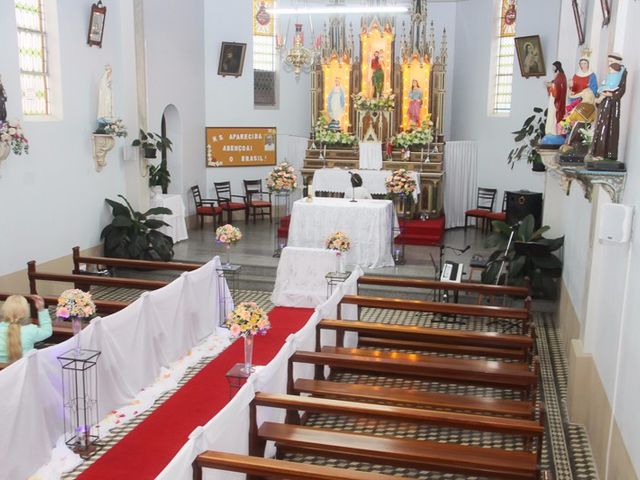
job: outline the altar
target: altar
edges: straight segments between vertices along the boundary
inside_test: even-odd
[[[349,171],[338,168],[324,168],[314,171],[312,184],[315,192],[344,193],[346,198],[351,198],[352,192]],[[387,178],[392,175],[392,171],[386,170],[349,170],[353,173],[357,173],[362,177],[363,185],[371,195],[386,195],[387,192],[385,184]],[[420,191],[420,179],[417,172],[408,172],[416,183],[416,188],[413,194],[415,202],[418,202]]]
[[[390,200],[360,200],[353,202],[346,199],[315,197],[310,203],[305,199],[297,200],[293,205],[287,245],[292,247],[325,248],[325,240],[336,231],[344,232],[352,241],[351,249],[345,256],[347,265],[359,265],[363,267],[376,268],[395,265],[392,255],[393,239],[399,230],[397,216]]]

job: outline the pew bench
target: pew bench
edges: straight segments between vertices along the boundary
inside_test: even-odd
[[[203,468],[209,468],[227,471],[243,473],[261,478],[295,480],[387,480],[398,479],[398,477],[388,475],[338,468],[313,465],[259,457],[211,451],[206,451],[197,456],[193,464],[193,480],[203,480]]]
[[[333,330],[337,332],[337,338],[338,346],[343,346],[345,331],[358,332],[358,345],[372,347],[422,351],[486,357],[493,357],[527,361],[531,360],[534,347],[534,340],[531,336],[523,335],[502,334],[493,332],[482,332],[425,327],[385,324],[359,321],[324,319],[317,324],[316,343],[316,350],[320,350],[320,331],[325,330]]]
[[[358,321],[360,317],[360,312],[363,307],[378,309],[405,311],[440,314],[456,316],[478,317],[499,320],[506,320],[520,323],[522,334],[529,334],[531,327],[530,306],[532,301],[528,297],[525,301],[525,308],[519,308],[471,305],[425,301],[419,300],[410,300],[381,297],[357,295],[345,295],[338,304],[338,319],[342,319],[342,305],[353,305],[358,307]]]
[[[296,351],[288,361],[291,375],[294,363],[303,363],[315,365],[315,380],[325,380],[323,372],[325,366],[334,371],[353,371],[375,373],[398,378],[409,378],[450,383],[486,386],[494,388],[519,391],[527,399],[531,399],[538,384],[537,361],[534,361],[534,371],[530,370],[527,364],[463,359],[362,349],[334,347],[323,347],[320,352]],[[289,392],[294,388],[291,380]]]
[[[453,411],[476,413],[487,415],[533,419],[535,414],[535,408],[533,402],[529,401],[505,400],[479,396],[448,394],[435,392],[429,392],[391,387],[386,387],[299,378],[294,381],[291,393],[300,394],[308,394],[316,397],[344,399],[367,402],[405,405],[417,408],[428,408]]]

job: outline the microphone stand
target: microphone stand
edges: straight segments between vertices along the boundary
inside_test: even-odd
[[[435,279],[436,281],[440,280],[442,274],[444,259],[444,253],[446,249],[450,250],[455,253],[456,256],[460,256],[470,249],[470,245],[468,245],[462,249],[441,244],[439,245],[439,263]],[[433,318],[432,323],[454,323],[463,325],[467,322],[457,319],[457,314],[454,314],[452,320],[449,319],[450,315],[436,314]],[[438,295],[438,301],[444,303],[448,303],[449,298],[446,290],[441,294]],[[454,295],[454,302],[457,303],[458,297],[457,291]],[[432,255],[430,254],[432,263],[435,269],[435,262]],[[435,291],[434,296],[435,298]]]

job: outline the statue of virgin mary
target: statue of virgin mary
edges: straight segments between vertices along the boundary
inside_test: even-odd
[[[98,99],[98,112],[97,117],[100,124],[100,120],[109,120],[113,118],[112,80],[112,69],[110,65],[106,65],[105,70],[102,76],[99,84]]]

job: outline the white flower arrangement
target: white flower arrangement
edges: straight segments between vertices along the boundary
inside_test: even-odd
[[[336,231],[327,238],[325,244],[327,249],[335,251],[339,253],[345,253],[349,251],[351,247],[351,240],[345,233],[340,231]]]
[[[122,119],[117,118],[112,120],[111,120],[104,126],[104,130],[106,134],[111,135],[118,137],[127,137],[127,129]]]
[[[351,146],[355,144],[357,140],[355,136],[349,134],[344,132],[331,130],[328,126],[327,119],[323,116],[321,116],[315,126],[315,139],[322,144],[329,145],[338,145]]]
[[[266,185],[270,192],[283,192],[287,191],[289,192],[294,191],[297,187],[297,177],[294,168],[289,163],[285,162],[284,163],[277,165],[269,174],[266,179]]]
[[[17,121],[8,121],[4,123],[0,121],[0,141],[10,147],[13,153],[20,156],[23,152],[28,155],[29,151],[29,144],[27,139],[24,135],[20,123]]]
[[[401,194],[410,195],[416,190],[416,182],[406,169],[400,169],[393,172],[391,176],[387,177],[385,184],[386,189],[389,194]]]
[[[395,94],[383,95],[377,98],[366,98],[362,92],[352,95],[354,102],[354,109],[361,111],[391,111],[395,110]]]
[[[216,229],[216,241],[222,244],[231,245],[237,242],[242,238],[242,234],[240,230],[236,227],[230,224],[226,224]]]
[[[424,121],[419,129],[417,128],[410,131],[401,132],[393,138],[393,145],[402,148],[408,148],[412,146],[422,146],[433,142],[433,134],[431,126],[433,123]]]
[[[235,338],[241,337],[252,336],[259,334],[265,335],[271,326],[267,313],[254,302],[242,302],[232,311],[228,314],[226,325],[230,330],[231,335]]]
[[[96,308],[90,293],[77,289],[68,289],[61,294],[58,300],[56,311],[56,317],[67,319],[71,317],[85,318],[92,317],[96,313]]]

